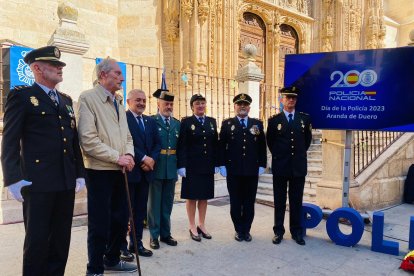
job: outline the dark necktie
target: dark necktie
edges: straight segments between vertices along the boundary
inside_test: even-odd
[[[170,127],[169,118],[165,118],[165,124],[168,129]]]
[[[55,105],[56,106],[58,106],[57,96],[54,90],[50,90],[48,93],[49,96]]]
[[[118,105],[116,101],[116,98],[114,98],[113,103],[117,113],[118,117],[119,120],[119,114]]]
[[[240,122],[241,122],[241,126],[244,128],[246,128],[245,121],[245,119],[241,119]]]
[[[137,116],[136,119],[137,117],[138,125],[139,127],[142,132],[145,132],[145,128],[142,121],[142,116]]]
[[[288,122],[290,124],[292,124],[293,120],[293,114],[290,113],[288,116],[289,117]]]
[[[198,119],[201,125],[203,125],[203,120],[204,122],[203,117],[199,117]]]

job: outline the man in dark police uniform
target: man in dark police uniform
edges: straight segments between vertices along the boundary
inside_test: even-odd
[[[289,182],[289,187],[290,231],[293,239],[300,245],[305,245],[301,223],[301,212],[305,179],[307,172],[307,151],[310,146],[312,138],[312,133],[311,120],[309,115],[301,112],[296,112],[295,108],[298,94],[298,89],[294,86],[281,89],[283,108],[282,112],[269,118],[266,137],[268,146],[272,154],[273,191],[275,208],[274,212],[274,225],[273,230],[275,235],[273,239],[273,244],[280,244],[285,233],[284,222],[287,195],[287,186]]]
[[[36,82],[30,87],[17,87],[9,93],[5,108],[1,159],[4,176],[4,183],[13,198],[23,203],[23,214],[26,234],[24,243],[23,266],[23,275],[64,275],[69,250],[75,193],[85,186],[83,162],[79,145],[72,100],[69,96],[56,90],[55,86],[62,81],[62,69],[66,64],[60,61],[60,50],[52,45],[31,51],[25,56],[24,61],[29,64]]]
[[[246,94],[238,94],[233,99],[234,106],[236,117],[223,120],[219,136],[220,160],[220,172],[222,176],[227,176],[227,185],[230,197],[230,210],[231,216],[235,229],[235,239],[238,241],[246,241],[250,242],[252,238],[250,231],[254,216],[254,207],[258,183],[258,176],[264,172],[267,160],[266,155],[266,145],[263,125],[260,120],[248,117],[252,100],[250,96]]]

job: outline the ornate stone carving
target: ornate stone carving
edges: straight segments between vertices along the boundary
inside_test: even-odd
[[[186,20],[189,20],[191,18],[193,11],[193,1],[195,0],[181,0],[181,9],[183,16]]]
[[[179,11],[180,13],[179,4],[179,0],[168,0],[164,1],[164,19],[165,19],[164,23],[166,35],[168,39],[168,40],[173,41],[179,36]]]
[[[57,11],[58,16],[60,20],[59,26],[55,31],[52,36],[48,44],[58,46],[62,51],[82,55],[89,49],[89,45],[86,40],[83,32],[79,29],[77,25],[78,11],[75,5],[69,2],[59,4]]]
[[[205,22],[208,17],[209,13],[209,5],[208,0],[198,0],[198,18],[201,25]]]
[[[65,3],[61,3],[58,7],[57,13],[60,20],[64,19],[73,21],[77,21],[78,17],[78,11],[74,5],[75,4],[69,3],[71,2],[67,2]]]
[[[283,8],[296,11],[300,13],[302,13],[306,15],[310,15],[310,1],[308,0],[280,0],[279,3],[279,5]]]

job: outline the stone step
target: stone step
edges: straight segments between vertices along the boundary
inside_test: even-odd
[[[311,167],[318,167],[322,168],[322,159],[318,158],[308,158],[308,166]]]
[[[322,147],[321,149],[321,144],[311,144],[308,150],[309,151],[321,151]]]
[[[323,159],[322,158],[322,151],[320,150],[309,150],[307,153],[307,155],[308,159],[313,158]]]
[[[319,177],[319,179],[322,175],[322,171],[320,167],[318,167],[308,166],[308,176],[311,177]]]

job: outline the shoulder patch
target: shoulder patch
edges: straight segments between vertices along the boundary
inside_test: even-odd
[[[19,86],[14,86],[12,90],[17,91],[25,90],[26,89],[30,88],[30,86],[24,85],[17,85]]]
[[[69,95],[62,92],[58,91],[61,95],[70,99],[71,101],[72,99],[70,95],[69,97]]]

